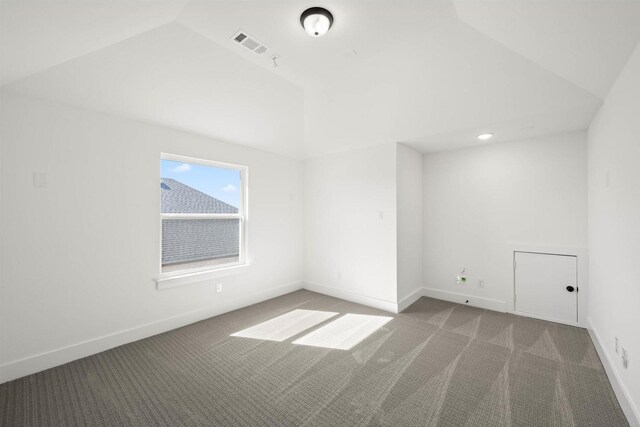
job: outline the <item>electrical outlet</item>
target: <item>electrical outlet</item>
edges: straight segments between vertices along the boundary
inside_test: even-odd
[[[48,178],[46,173],[40,172],[34,172],[33,175],[33,186],[36,188],[47,188],[47,182]]]
[[[485,280],[481,279],[479,280],[478,281],[477,286],[480,288],[484,288],[484,281]]]
[[[615,338],[615,353],[618,354],[619,354],[619,340],[617,336]]]
[[[216,286],[216,292],[218,293],[222,292],[222,283],[217,283]]]

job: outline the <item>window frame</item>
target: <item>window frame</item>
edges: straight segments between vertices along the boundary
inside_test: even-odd
[[[246,166],[167,153],[161,152],[159,161],[166,160],[211,167],[235,170],[240,172],[240,205],[236,214],[224,213],[202,214],[162,213],[160,185],[158,190],[159,204],[158,208],[159,216],[159,233],[160,237],[159,254],[159,279],[157,280],[159,288],[161,283],[171,279],[176,279],[188,277],[197,277],[207,273],[224,272],[248,265],[247,260],[247,253],[248,249],[247,240],[248,218],[248,167]],[[238,219],[240,224],[239,229],[239,252],[238,261],[234,262],[194,268],[188,268],[167,273],[163,272],[162,257],[163,248],[162,243],[162,223],[163,219]],[[160,169],[156,178],[162,178]]]

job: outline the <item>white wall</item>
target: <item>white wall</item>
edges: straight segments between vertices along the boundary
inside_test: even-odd
[[[408,297],[415,291],[422,287],[422,233],[423,211],[422,202],[423,198],[422,189],[422,154],[402,144],[397,144],[397,267],[398,271],[397,292],[399,302]]]
[[[396,280],[396,144],[385,145],[307,160],[305,166],[305,285],[311,289],[393,311],[397,299]]]
[[[590,314],[592,327],[611,362],[614,373],[631,403],[625,408],[630,419],[630,411],[635,413],[636,424],[640,425],[640,211],[640,45],[638,45],[605,101],[603,106],[590,126],[588,134],[590,283]],[[614,344],[616,335],[628,352],[630,361],[628,369],[623,369],[620,356],[615,353]]]
[[[506,310],[511,306],[513,285],[512,244],[517,244],[565,247],[585,247],[587,243],[586,141],[584,133],[574,133],[539,139],[486,145],[474,148],[425,155],[423,165],[424,223],[423,228],[424,286],[440,291],[460,293],[480,299],[486,298],[491,307],[498,307],[503,300]],[[468,285],[456,285],[455,278],[464,267],[469,279]],[[484,279],[484,288],[476,287],[479,279]]]
[[[302,162],[237,145],[222,143],[207,138],[115,117],[6,94],[1,98],[1,210],[0,355],[1,380],[47,366],[30,357],[124,331],[127,338],[109,337],[113,345],[216,314],[224,307],[229,308],[290,291],[300,286],[303,262]],[[158,276],[160,233],[159,210],[159,152],[164,152],[245,165],[249,167],[249,259],[252,265],[243,274],[221,279],[225,290],[217,295],[212,280],[158,292],[153,279]],[[48,188],[33,188],[32,172],[45,172],[48,177]],[[81,349],[76,352],[66,349],[61,361],[85,355]],[[146,332],[135,333],[136,328],[144,325]],[[91,349],[102,350],[100,343]]]

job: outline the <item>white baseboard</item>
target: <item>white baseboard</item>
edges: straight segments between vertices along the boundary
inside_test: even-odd
[[[507,312],[515,315],[533,318],[535,319],[544,320],[550,322],[563,324],[576,327],[587,328],[586,323],[582,322],[573,322],[567,321],[551,318],[545,316],[541,316],[525,312],[516,311],[509,309]]]
[[[431,288],[423,287],[422,290],[422,295],[428,297],[477,307],[500,312],[506,312],[506,302],[498,300],[468,295]]]
[[[398,313],[403,311],[414,303],[420,298],[425,295],[424,294],[423,288],[418,288],[410,294],[404,298],[399,301],[397,305]]]
[[[397,303],[372,297],[342,289],[311,282],[304,282],[302,287],[308,290],[342,299],[397,314],[404,310],[423,296],[477,307],[502,312],[506,312],[506,303],[503,301],[457,293],[430,288],[422,287],[415,290],[409,295],[401,300]]]
[[[640,427],[640,412],[634,403],[619,375],[615,362],[609,354],[592,322],[590,318],[587,319],[588,330],[597,352],[601,360],[613,389],[620,405],[623,411],[626,416],[631,427]]]
[[[222,302],[210,307],[174,316],[168,318],[129,329],[117,332],[21,359],[13,361],[0,365],[0,384],[9,381],[54,367],[122,345],[158,334],[215,316],[302,289],[302,282],[295,282],[263,292]]]
[[[305,281],[302,288],[315,292],[353,302],[382,310],[393,313],[398,313],[398,303],[372,297],[346,290],[310,282]]]

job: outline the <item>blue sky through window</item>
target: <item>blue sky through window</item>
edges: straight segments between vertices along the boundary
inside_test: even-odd
[[[174,179],[182,183],[235,207],[240,207],[241,188],[240,171],[237,170],[198,165],[197,164],[161,159],[161,177]]]

